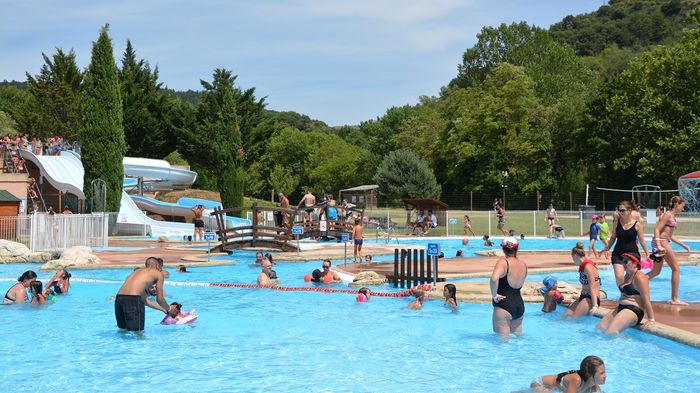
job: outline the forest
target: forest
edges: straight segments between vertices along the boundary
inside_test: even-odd
[[[381,204],[397,205],[403,197],[435,197],[463,206],[465,192],[499,196],[506,188],[511,195],[545,194],[548,200],[565,201],[570,193],[580,194],[587,184],[625,189],[637,184],[653,184],[674,189],[679,175],[700,169],[700,59],[700,12],[697,0],[614,0],[591,13],[567,17],[547,29],[521,22],[483,27],[474,45],[456,56],[455,78],[435,88],[439,95],[418,97],[418,104],[388,108],[382,117],[338,128],[296,112],[279,112],[266,109],[268,97],[260,97],[255,88],[238,86],[234,70],[216,69],[203,74],[201,90],[180,92],[168,89],[148,60],[139,58],[131,41],[116,62],[127,156],[164,158],[174,164],[188,165],[199,174],[195,187],[212,190],[241,189],[247,195],[265,198],[278,191],[296,198],[305,187],[332,192],[363,184],[378,184]],[[74,51],[57,48],[53,54],[43,54],[44,64],[37,74],[28,72],[26,81],[0,82],[0,135],[24,134],[43,138],[59,134],[68,140],[81,140],[84,118],[86,71],[78,68]]]

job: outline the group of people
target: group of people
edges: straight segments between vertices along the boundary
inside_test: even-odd
[[[686,202],[678,195],[670,199],[667,211],[662,214],[656,227],[651,253],[647,247],[644,238],[643,223],[633,215],[637,205],[632,201],[622,201],[614,214],[613,230],[603,252],[612,249],[611,258],[616,284],[621,294],[616,308],[604,316],[597,326],[607,334],[616,333],[633,326],[639,326],[644,330],[655,324],[655,317],[650,298],[649,281],[660,274],[664,260],[672,269],[672,291],[670,303],[676,305],[688,305],[679,299],[678,290],[680,278],[680,269],[670,242],[675,242],[687,251],[688,247],[673,234],[677,226],[676,214],[682,212]],[[527,276],[527,265],[517,257],[518,240],[508,236],[501,244],[505,257],[498,260],[493,270],[490,283],[493,300],[493,330],[506,338],[510,333],[521,334],[524,311],[524,305],[520,292]],[[579,243],[571,252],[573,262],[579,267],[579,280],[582,286],[581,294],[570,306],[565,315],[569,317],[577,317],[594,313],[600,305],[600,275],[594,262],[586,256],[583,244]],[[560,299],[556,291],[556,281],[547,277],[542,293],[545,297],[544,311],[549,311]],[[642,271],[643,259],[639,251],[640,245],[654,267],[646,274]]]
[[[8,289],[3,300],[3,304],[22,304],[28,301],[34,304],[46,304],[47,301],[54,300],[54,296],[68,293],[70,289],[70,283],[71,273],[64,269],[60,269],[47,281],[45,286],[37,277],[36,273],[31,270],[25,271],[17,280],[18,282]]]
[[[428,210],[427,215],[423,209],[420,209],[416,214],[414,220],[411,220],[410,226],[411,234],[422,236],[427,235],[431,229],[438,227],[438,221],[437,217],[432,210]]]
[[[17,173],[21,173],[25,172],[25,161],[22,154],[23,151],[28,151],[36,155],[57,155],[64,150],[69,150],[73,148],[71,144],[67,142],[60,136],[49,137],[45,142],[38,138],[31,138],[27,135],[7,136],[0,137],[0,149],[4,158],[5,164],[5,172]]]

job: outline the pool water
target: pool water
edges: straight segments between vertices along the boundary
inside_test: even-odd
[[[115,283],[74,283],[71,293],[44,307],[25,305],[0,307],[4,339],[0,341],[0,364],[4,365],[0,383],[9,391],[63,390],[67,392],[190,391],[382,392],[419,391],[509,392],[526,389],[535,376],[576,368],[583,357],[594,353],[605,360],[608,374],[607,392],[649,391],[684,392],[700,390],[700,350],[635,330],[610,338],[601,336],[594,327],[599,319],[587,317],[575,322],[562,321],[561,316],[540,313],[540,305],[527,305],[523,337],[503,343],[491,331],[491,305],[461,304],[457,315],[444,308],[440,301],[428,301],[422,310],[407,310],[408,298],[374,298],[368,303],[355,303],[354,295],[227,288],[166,285],[167,300],[181,302],[185,311],[195,307],[200,317],[194,325],[166,326],[158,324],[163,315],[148,308],[145,334],[119,333],[114,320],[112,297],[131,269],[73,271],[74,277],[109,280]],[[260,270],[247,264],[254,259],[254,252],[238,251],[232,255],[238,265],[190,268],[190,273],[179,274],[171,271],[171,281],[253,283]],[[279,263],[275,268],[285,285],[304,286],[303,275],[320,266],[320,260],[302,263]],[[35,265],[0,265],[0,278],[13,278]],[[5,289],[12,283],[0,282]],[[40,273],[42,280],[51,275]]]

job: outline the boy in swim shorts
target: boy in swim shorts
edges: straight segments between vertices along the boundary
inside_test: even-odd
[[[360,219],[355,219],[355,224],[352,231],[352,238],[354,245],[354,256],[353,263],[362,263],[362,258],[361,252],[363,241],[363,229],[362,224]]]

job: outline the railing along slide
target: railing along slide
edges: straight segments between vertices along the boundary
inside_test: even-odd
[[[296,245],[292,242],[295,238],[292,234],[292,226],[303,226],[303,234],[299,235],[299,239],[310,238],[332,237],[340,239],[343,233],[351,232],[353,223],[344,219],[332,220],[325,219],[327,213],[320,218],[309,219],[304,210],[288,208],[260,206],[254,203],[251,207],[241,207],[217,210],[210,214],[216,219],[218,237],[221,243],[212,249],[213,252],[227,252],[235,249],[248,248],[265,248],[278,249],[282,251],[297,251]],[[251,225],[246,225],[231,227],[227,225],[226,216],[245,211],[252,211]],[[274,217],[274,226],[266,225],[258,219],[261,214],[264,218],[269,211]],[[325,206],[318,207],[325,212]],[[364,211],[360,212],[360,219]]]

